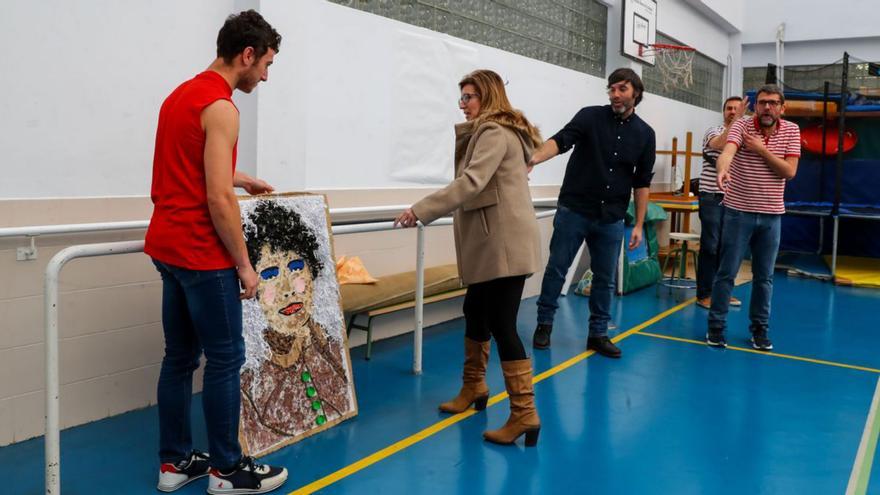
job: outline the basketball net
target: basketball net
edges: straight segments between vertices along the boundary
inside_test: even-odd
[[[640,54],[645,55],[655,55],[655,65],[660,72],[664,88],[667,92],[678,87],[690,88],[693,83],[693,63],[696,51],[692,47],[673,45],[655,44],[640,48]]]

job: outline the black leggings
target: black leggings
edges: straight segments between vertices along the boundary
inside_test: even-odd
[[[520,360],[526,358],[525,350],[517,332],[516,321],[526,276],[522,275],[495,279],[469,285],[466,294],[463,307],[466,323],[465,336],[473,340],[483,342],[490,340],[490,336],[494,336],[501,361]]]

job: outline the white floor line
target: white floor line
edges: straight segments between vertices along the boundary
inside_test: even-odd
[[[846,495],[864,495],[867,491],[869,481],[879,433],[877,411],[880,400],[880,377],[878,381],[874,394],[857,454],[846,491]]]

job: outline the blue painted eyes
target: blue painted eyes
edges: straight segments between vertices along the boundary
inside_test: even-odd
[[[275,277],[279,274],[279,267],[271,267],[265,269],[260,272],[260,276],[265,280],[271,279]]]
[[[260,274],[261,278],[265,280],[269,280],[278,276],[280,272],[279,267],[270,267],[261,271]],[[305,266],[303,260],[294,260],[289,262],[287,266],[288,270],[292,272],[295,271],[299,271],[303,270]]]

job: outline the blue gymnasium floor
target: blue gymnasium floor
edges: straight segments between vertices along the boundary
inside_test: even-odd
[[[363,360],[363,348],[352,351],[360,413],[355,419],[266,457],[263,461],[285,465],[292,473],[286,485],[275,493],[381,494],[543,494],[566,493],[615,494],[845,494],[880,372],[875,311],[880,303],[880,291],[850,288],[776,274],[771,336],[781,357],[734,349],[718,350],[701,345],[707,313],[688,300],[681,304],[663,290],[649,288],[615,300],[614,321],[620,329],[623,360],[583,354],[588,299],[577,296],[562,298],[551,350],[534,353],[537,372],[548,371],[535,388],[543,426],[537,448],[495,446],[482,442],[481,431],[503,424],[508,411],[506,399],[494,397],[485,413],[445,416],[436,411],[436,404],[454,395],[459,386],[463,323],[460,319],[429,328],[425,334],[424,375],[411,375],[411,335],[376,343],[371,362]],[[155,408],[148,408],[62,432],[62,494],[155,494],[157,425]],[[4,479],[4,495],[43,493],[43,442],[39,438],[0,449],[0,479]],[[731,310],[728,344],[747,349],[747,309]],[[535,320],[535,298],[523,301],[518,324],[521,336],[529,343]],[[493,354],[488,379],[493,395],[504,391],[500,368]],[[871,476],[867,492],[880,494],[880,468],[866,464]],[[206,445],[199,406],[193,412],[197,445]],[[176,493],[204,493],[206,480],[199,480]],[[750,285],[737,287],[735,295],[747,302]],[[792,359],[799,356],[827,363]],[[866,369],[842,367],[835,364],[855,365]]]

